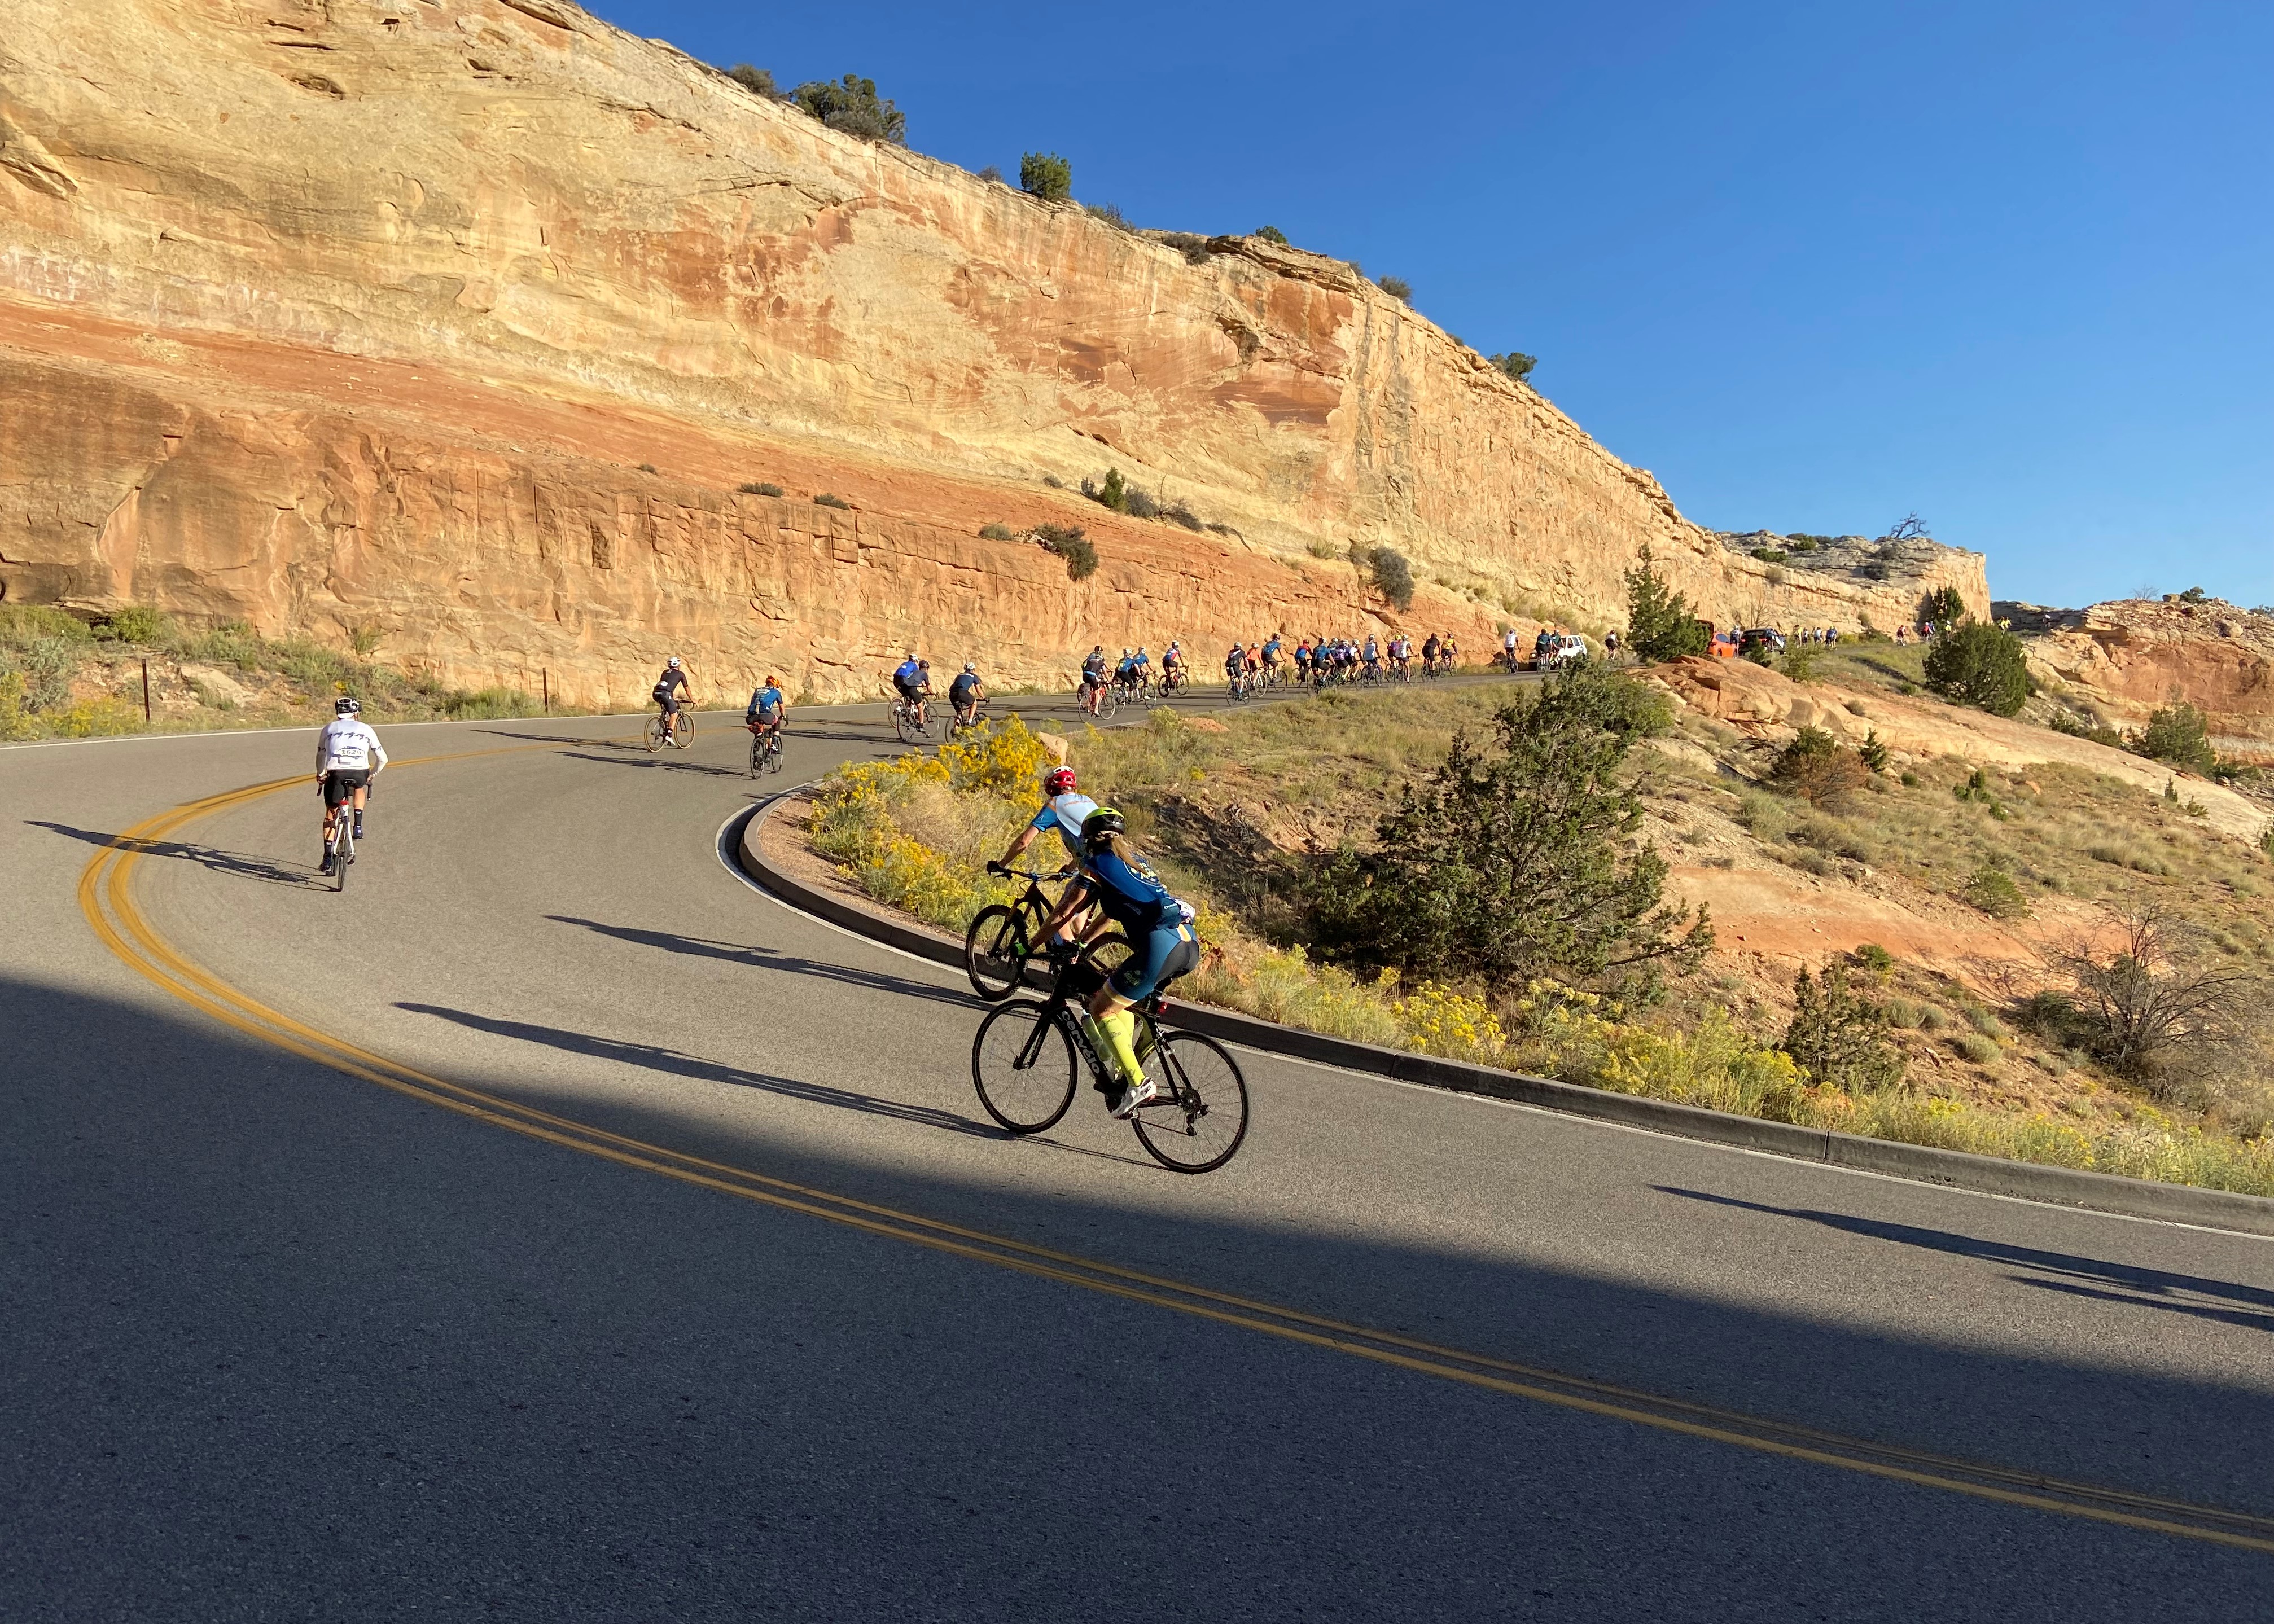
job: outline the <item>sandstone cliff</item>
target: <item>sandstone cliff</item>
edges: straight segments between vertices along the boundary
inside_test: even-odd
[[[2274,758],[2274,617],[2214,599],[2192,604],[2174,598],[2163,600],[2127,600],[2098,604],[2080,611],[2046,610],[2032,605],[1999,603],[1995,612],[2028,638],[2033,667],[2041,682],[2059,694],[2082,700],[2118,725],[2137,727],[2157,708],[2181,699],[2203,710],[2215,741],[2225,752],[2253,760]]]
[[[1088,642],[1189,642],[1370,623],[1454,629],[1474,649],[1519,608],[1615,621],[1622,573],[1645,544],[1709,613],[1789,623],[1894,623],[1944,582],[1987,610],[1980,556],[1935,548],[1884,580],[1761,565],[1685,521],[1650,475],[1622,464],[1547,402],[1337,261],[1243,237],[1177,247],[904,150],[842,137],[661,44],[628,35],[553,0],[14,0],[0,42],[0,594],[94,610],[134,598],[276,634],[377,634],[386,657],[463,684],[526,680],[541,666],[571,698],[633,697],[666,648],[731,684],[769,665],[824,695],[870,688],[877,663],[911,641],[1017,679],[1054,680]],[[1224,529],[1206,534],[1116,517],[1061,489],[1113,467]],[[1082,584],[1032,545],[978,539],[988,523],[1085,524],[1107,563]],[[1401,617],[1335,559],[1353,540],[1404,550],[1424,586]],[[736,492],[757,480],[784,486],[782,500]]]

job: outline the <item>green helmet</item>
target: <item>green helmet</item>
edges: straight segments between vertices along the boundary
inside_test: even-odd
[[[1126,819],[1117,809],[1103,808],[1092,812],[1083,821],[1081,831],[1082,842],[1086,850],[1096,853],[1104,848],[1111,838],[1125,834]]]

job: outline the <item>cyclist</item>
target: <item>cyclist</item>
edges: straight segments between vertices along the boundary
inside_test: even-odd
[[[1073,769],[1061,765],[1047,771],[1041,781],[1045,803],[1034,818],[1020,831],[1001,860],[990,866],[990,872],[1003,873],[1015,864],[1039,835],[1053,831],[1058,834],[1065,849],[1069,864],[1078,862],[1082,853],[1081,828],[1085,820],[1097,809],[1096,802],[1077,792],[1077,777]]]
[[[331,846],[339,816],[352,814],[354,838],[363,838],[364,815],[372,780],[389,759],[373,730],[359,719],[360,703],[350,695],[335,701],[335,718],[319,733],[317,756],[319,787],[326,809],[323,829],[324,850],[320,871],[328,876],[335,871]]]
[[[952,681],[949,695],[956,723],[969,727],[976,723],[979,705],[984,697],[983,687],[972,662],[967,661],[961,671]]]
[[[1377,639],[1370,634],[1365,641],[1362,658],[1367,678],[1371,680],[1379,679],[1381,673],[1382,653]]]
[[[1118,1072],[1119,1089],[1107,1090],[1110,1114],[1123,1118],[1159,1095],[1157,1086],[1144,1077],[1135,1046],[1134,1005],[1151,996],[1163,985],[1198,966],[1199,942],[1191,927],[1192,910],[1172,896],[1126,838],[1123,815],[1109,808],[1090,812],[1081,825],[1081,883],[1069,886],[1053,913],[1048,929],[1062,939],[1077,913],[1094,905],[1102,916],[1087,934],[1093,935],[1109,924],[1119,925],[1135,951],[1088,1000],[1084,1032]]]
[[[903,663],[892,672],[891,680],[899,696],[912,708],[919,729],[925,725],[924,703],[930,693],[930,684],[928,662],[919,659],[914,650],[906,653]]]
[[[1308,682],[1314,655],[1310,639],[1302,636],[1299,641],[1293,658],[1297,682],[1300,683]]]
[[[779,736],[785,731],[788,704],[777,676],[769,673],[762,686],[753,692],[746,714],[746,726],[754,734]]]
[[[1164,650],[1162,661],[1162,684],[1163,693],[1171,692],[1183,684],[1186,679],[1186,659],[1179,642],[1173,640]]]
[[[1100,698],[1106,683],[1106,658],[1102,645],[1095,645],[1083,662],[1081,673],[1081,704],[1083,710],[1094,716],[1097,714]]]
[[[1150,681],[1152,662],[1146,646],[1140,645],[1133,662],[1137,692],[1141,696],[1146,692]]]
[[[681,658],[674,655],[669,657],[659,680],[651,690],[651,699],[659,705],[663,717],[665,738],[667,743],[675,734],[677,715],[689,693],[688,681]]]
[[[1422,646],[1423,667],[1425,674],[1434,674],[1442,647],[1439,635],[1433,632],[1426,639]]]
[[[1262,666],[1269,684],[1276,687],[1280,680],[1284,632],[1276,631],[1263,643],[1261,652]]]
[[[1246,647],[1235,641],[1225,656],[1224,669],[1232,697],[1239,697],[1244,692],[1247,656]]]

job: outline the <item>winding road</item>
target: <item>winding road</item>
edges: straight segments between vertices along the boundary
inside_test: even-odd
[[[2172,1620],[2265,1616],[2274,1545],[2274,1241],[2004,1200],[1715,1147],[1246,1054],[1255,1126],[1224,1172],[1184,1179],[1156,1168],[1088,1094],[1046,1139],[1010,1142],[986,1124],[968,1076],[977,1006],[951,973],[848,936],[762,896],[719,857],[721,828],[772,788],[892,748],[880,706],[801,711],[782,778],[753,785],[734,718],[708,716],[694,749],[649,756],[630,718],[398,726],[350,890],[320,885],[306,732],[91,742],[0,753],[0,1618],[901,1619]]]

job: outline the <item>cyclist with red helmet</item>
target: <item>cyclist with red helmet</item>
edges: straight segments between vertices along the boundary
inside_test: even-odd
[[[1039,835],[1055,831],[1063,841],[1069,861],[1080,859],[1083,851],[1081,831],[1084,819],[1097,809],[1095,801],[1077,793],[1075,772],[1063,764],[1044,773],[1042,784],[1045,804],[1028,826],[1021,831],[1001,861],[990,868],[1002,870],[1013,865]]]

